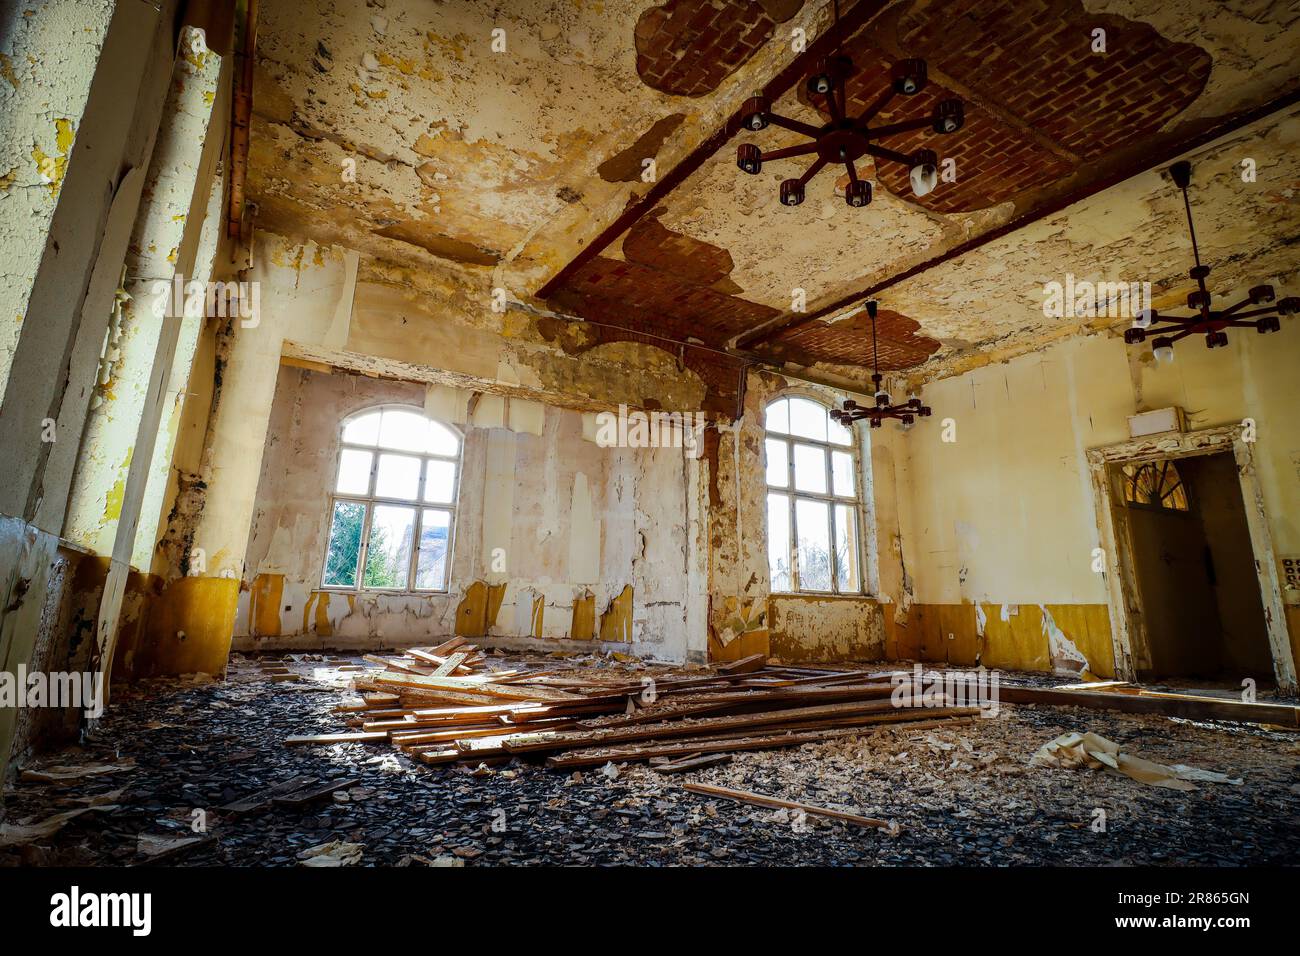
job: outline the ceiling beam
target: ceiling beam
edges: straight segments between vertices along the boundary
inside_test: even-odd
[[[634,201],[608,226],[538,290],[537,298],[548,299],[580,268],[606,248],[679,186],[725,145],[740,130],[743,106],[735,111],[724,124],[697,146],[662,178],[657,180],[646,193]],[[762,88],[762,94],[774,103],[789,90],[808,72],[807,64],[832,53],[842,37],[846,39],[864,26],[893,0],[857,0],[849,11],[841,16],[838,30],[833,26],[811,43]]]
[[[1132,159],[1109,174],[916,265],[833,301],[808,313],[788,313],[735,339],[735,349],[743,351],[769,341],[776,336],[802,327],[827,315],[846,309],[903,281],[912,278],[1065,209],[1072,205],[1134,177],[1166,164],[1188,152],[1197,149],[1295,105],[1300,99],[1300,87],[1259,107],[1237,113],[1189,138],[1170,143],[1152,153],[1142,143],[1131,148]]]

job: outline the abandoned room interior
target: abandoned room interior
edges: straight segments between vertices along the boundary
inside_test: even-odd
[[[0,858],[5,867],[353,867],[874,865],[944,867],[1287,864],[1300,853],[1300,6],[1277,0],[12,0],[0,15]]]

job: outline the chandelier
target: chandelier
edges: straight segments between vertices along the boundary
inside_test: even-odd
[[[1271,285],[1261,285],[1250,288],[1246,299],[1223,310],[1211,310],[1211,296],[1205,281],[1211,269],[1201,263],[1187,190],[1190,183],[1191,167],[1188,161],[1179,161],[1169,168],[1172,180],[1182,190],[1195,264],[1189,274],[1199,287],[1187,295],[1187,305],[1195,314],[1186,317],[1163,315],[1152,309],[1144,309],[1135,316],[1133,327],[1125,330],[1124,339],[1127,344],[1139,344],[1152,336],[1153,356],[1161,362],[1172,361],[1174,342],[1194,334],[1205,334],[1207,348],[1227,346],[1226,328],[1253,328],[1260,334],[1279,331],[1281,316],[1290,316],[1300,312],[1300,297],[1285,297],[1273,304],[1276,295]],[[1265,306],[1241,312],[1248,305]]]
[[[874,299],[866,302],[866,310],[871,320],[872,330],[873,364],[874,371],[871,377],[874,387],[875,406],[861,406],[851,399],[844,400],[842,409],[832,409],[830,415],[833,420],[843,425],[867,418],[872,428],[880,427],[885,419],[896,419],[907,425],[913,424],[915,417],[930,417],[931,409],[915,397],[896,405],[892,404],[890,396],[883,388],[878,363],[876,324],[878,305]]]
[[[844,81],[856,73],[852,60],[837,50],[837,54],[820,59],[817,71],[806,80],[809,97],[823,96],[831,120],[820,127],[774,114],[769,100],[760,93],[747,100],[742,110],[742,127],[758,132],[773,124],[808,137],[811,142],[764,152],[751,142],[738,145],[737,164],[742,171],[757,176],[766,162],[813,154],[817,156],[801,176],[780,182],[780,202],[791,207],[804,202],[806,184],[828,164],[843,164],[849,176],[844,198],[849,207],[866,207],[872,200],[872,182],[858,179],[856,161],[865,155],[909,167],[913,193],[919,197],[928,194],[938,182],[936,153],[924,148],[907,155],[876,143],[881,138],[928,128],[939,134],[952,134],[961,128],[965,119],[962,101],[952,98],[936,103],[929,116],[872,127],[870,123],[896,95],[913,96],[926,87],[927,65],[922,59],[902,59],[893,66],[891,86],[859,116],[848,116]],[[834,29],[839,27],[839,10],[836,1]]]

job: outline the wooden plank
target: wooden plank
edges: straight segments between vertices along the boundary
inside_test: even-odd
[[[651,769],[662,774],[672,774],[728,764],[732,759],[732,755],[725,753],[701,755],[696,754],[676,761],[671,761],[653,766]]]
[[[747,791],[734,790],[706,784],[689,783],[682,785],[682,789],[695,794],[779,809],[793,809],[809,814],[833,819],[859,826],[892,830],[897,830],[897,825],[892,822],[814,805],[772,797]]]
[[[752,655],[721,665],[716,668],[719,673],[729,675],[747,674],[762,670],[766,665],[767,655],[762,653]]]
[[[339,790],[354,786],[359,782],[357,778],[349,778],[308,787],[294,792],[273,797],[272,802],[279,806],[298,807],[303,806],[324,798]]]
[[[382,666],[387,670],[395,670],[420,675],[427,675],[432,673],[432,669],[427,667],[385,658],[370,654],[364,654],[363,659],[369,662]]]
[[[464,678],[441,676],[423,676],[389,671],[374,678],[374,683],[387,687],[408,687],[416,690],[476,695],[483,697],[528,700],[566,701],[581,700],[580,696],[557,690],[489,683],[477,678]]]
[[[818,719],[860,714],[864,715],[898,711],[890,700],[871,700],[795,708],[751,714],[686,721],[667,722],[657,725],[585,731],[534,739],[526,734],[506,744],[509,753],[525,753],[543,750],[565,749],[685,736],[703,736],[718,732],[776,726]]]
[[[546,761],[546,767],[568,770],[621,762],[647,760],[654,756],[683,757],[696,753],[739,752],[781,748],[865,734],[880,727],[855,727],[818,731],[808,731],[759,736],[743,739],[696,740],[625,747],[578,750],[550,756]],[[900,724],[905,729],[918,729],[968,724],[978,718],[965,717]]]
[[[633,714],[584,722],[584,726],[592,729],[645,723],[671,719],[678,716],[697,715],[709,713],[742,712],[746,709],[770,709],[773,704],[787,702],[808,703],[877,699],[891,697],[892,688],[874,684],[850,687],[840,687],[735,691],[718,695],[702,695],[699,702],[678,698],[662,707],[652,705]]]
[[[388,732],[373,732],[359,731],[355,732],[331,733],[327,734],[290,736],[285,739],[285,744],[291,746],[314,745],[325,745],[339,743],[361,743],[385,741],[388,736]]]
[[[298,775],[287,781],[251,795],[244,797],[218,808],[218,812],[239,815],[252,812],[268,804],[275,796],[300,790],[317,781],[314,777],[307,775]]]
[[[490,726],[407,733],[393,733],[391,739],[394,746],[405,747],[414,745],[453,744],[458,740],[492,736],[503,737],[515,731],[498,723]],[[573,722],[569,720],[557,719],[552,722],[547,722],[547,726],[559,729],[571,726]]]
[[[438,677],[450,675],[468,658],[469,654],[463,651],[459,651],[452,654],[440,665],[433,671],[432,676]]]
[[[1180,695],[1157,694],[1146,692],[1136,695],[1095,691],[1044,689],[1002,684],[999,688],[999,701],[1016,704],[1039,704],[1051,706],[1074,706],[1095,709],[1159,715],[1189,719],[1265,723],[1288,727],[1300,727],[1300,709],[1293,705],[1262,703],[1249,703]]]

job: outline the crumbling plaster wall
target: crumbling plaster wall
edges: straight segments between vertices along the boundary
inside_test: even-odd
[[[0,446],[5,452],[0,483],[0,669],[12,673],[19,667],[90,667],[81,631],[64,611],[89,595],[82,572],[103,563],[64,545],[60,538],[73,468],[126,245],[167,90],[178,25],[175,0],[155,4],[51,1],[39,4],[7,4],[0,11],[0,262]],[[0,709],[0,782],[12,753],[26,753],[36,734],[34,721],[20,722],[14,708]],[[59,735],[48,733],[44,743],[55,743]]]
[[[1263,337],[1249,330],[1229,332],[1229,347],[1210,351],[1195,337],[1178,346],[1173,364],[1156,364],[1149,349],[1130,348],[1115,333],[1077,337],[1043,350],[927,385],[922,394],[935,417],[908,435],[910,512],[904,532],[917,603],[898,637],[900,656],[1110,676],[1113,658],[1105,579],[1093,569],[1093,549],[1099,547],[1099,533],[1085,450],[1129,439],[1127,416],[1176,404],[1187,412],[1190,430],[1254,419],[1257,427],[1256,465],[1276,556],[1300,554],[1300,424],[1294,413],[1300,402],[1295,370],[1300,356],[1300,325],[1283,320],[1282,332]],[[1293,646],[1297,643],[1300,595],[1285,592]],[[953,419],[956,441],[942,441],[942,422]]]
[[[31,239],[46,232],[52,223],[67,166],[116,4],[108,0],[90,4],[82,0],[53,0],[40,5],[39,15],[24,15],[20,4],[7,5],[0,13],[0,144],[0,258],[6,265],[0,273],[0,395],[4,389],[46,245]]]
[[[787,379],[772,372],[749,371],[742,415],[736,422],[722,425],[705,445],[709,471],[709,650],[712,660],[730,660],[756,653],[769,653],[787,660],[870,660],[883,658],[886,642],[887,601],[880,584],[882,577],[892,584],[898,577],[896,552],[888,527],[880,528],[877,514],[893,515],[897,509],[892,500],[876,504],[877,485],[870,477],[860,483],[864,500],[861,523],[867,552],[863,563],[867,585],[864,596],[771,594],[768,559],[764,435],[764,408],[781,394],[802,394],[833,406],[842,401],[845,394]],[[874,443],[860,426],[856,430],[859,452],[872,458]],[[893,493],[892,481],[884,486]]]
[[[440,641],[460,632],[488,640],[518,638],[531,646],[596,639],[632,651],[681,660],[687,651],[688,552],[684,527],[689,509],[689,473],[699,465],[681,449],[603,448],[584,437],[583,413],[544,406],[539,433],[466,425],[449,590],[440,594],[343,593],[319,588],[328,530],[329,505],[342,419],[358,410],[389,402],[423,407],[426,391],[417,385],[284,366],[279,375],[247,559],[248,589],[241,595],[235,629],[238,649],[337,647],[374,649]]]

